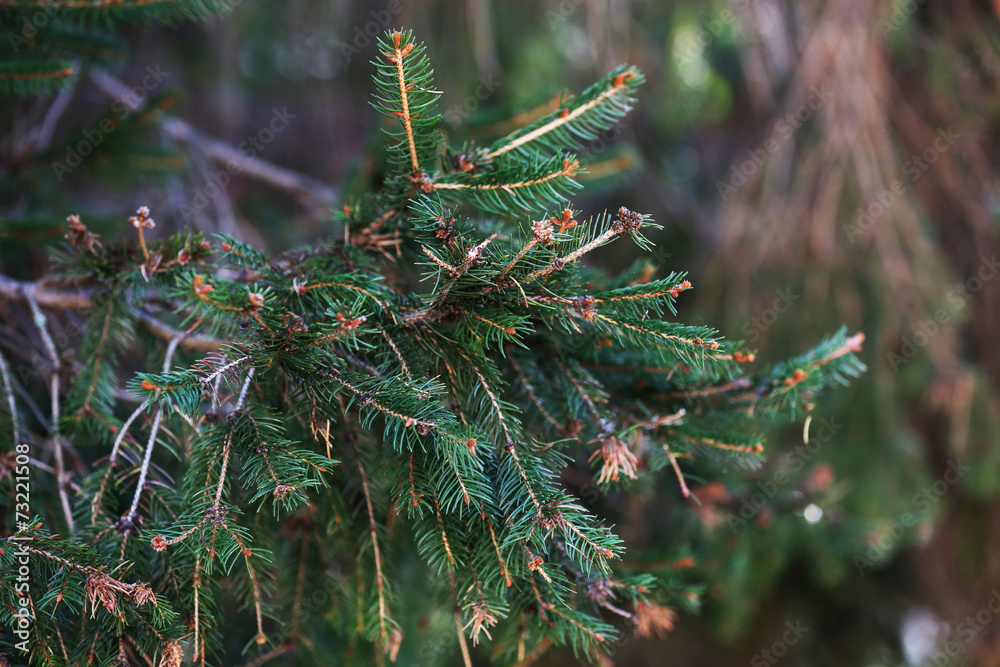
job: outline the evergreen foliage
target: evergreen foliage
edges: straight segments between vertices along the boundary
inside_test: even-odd
[[[189,233],[156,239],[151,211],[142,207],[130,220],[135,242],[105,243],[71,216],[65,249],[55,258],[64,289],[7,280],[0,288],[30,313],[23,336],[42,340],[47,355],[28,365],[3,360],[2,440],[28,446],[5,447],[0,466],[4,502],[0,624],[11,627],[21,606],[17,579],[23,553],[30,570],[30,665],[151,664],[367,664],[433,654],[426,664],[439,664],[457,646],[464,659],[514,664],[555,644],[597,661],[629,624],[645,635],[670,629],[675,608],[691,608],[694,594],[670,564],[622,563],[627,544],[565,484],[566,475],[589,475],[594,489],[636,492],[645,484],[676,484],[678,498],[691,496],[684,469],[697,458],[754,466],[763,455],[763,427],[808,413],[820,392],[859,374],[861,336],[839,332],[790,361],[750,372],[755,354],[712,329],[676,321],[676,302],[692,285],[680,271],[656,278],[658,267],[644,259],[618,277],[584,265],[586,254],[609,243],[634,243],[648,251],[653,220],[626,208],[585,218],[567,200],[582,169],[574,151],[628,112],[642,74],[620,67],[546,117],[486,145],[450,149],[441,135],[430,62],[410,32],[390,32],[379,42],[376,107],[390,122],[383,169],[367,193],[345,204],[335,217],[343,234],[274,256],[226,235],[211,240]],[[52,334],[64,308],[83,311],[79,342],[55,345]],[[30,508],[15,515],[14,488],[27,469],[32,483]],[[19,659],[18,638],[4,634],[0,647],[9,662]],[[49,415],[29,400],[43,385],[53,398]],[[121,364],[136,349],[146,357],[146,373]],[[52,469],[37,462],[51,450]]]
[[[0,27],[5,37],[0,46],[0,95],[37,96],[64,88],[77,78],[82,67],[90,63],[113,62],[122,50],[114,32],[116,26],[123,23],[147,22],[153,20],[168,23],[181,19],[204,18],[224,5],[218,0],[118,0],[114,2],[78,2],[70,0],[8,0],[0,4]]]

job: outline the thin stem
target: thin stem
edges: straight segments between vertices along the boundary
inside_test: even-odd
[[[460,271],[457,268],[449,264],[435,255],[430,249],[425,246],[421,246],[423,253],[437,265],[446,270],[449,274],[454,275]]]
[[[589,243],[583,246],[563,257],[555,260],[548,266],[537,270],[529,274],[525,279],[526,282],[532,280],[548,276],[566,264],[574,261],[585,254],[602,245],[619,234],[612,229],[609,229],[601,235],[594,239]]]
[[[250,356],[244,356],[227,364],[214,372],[205,378],[202,383],[206,385],[222,375],[230,369],[250,359]]]
[[[52,363],[52,374],[50,380],[51,410],[51,417],[49,429],[55,448],[55,460],[56,482],[61,504],[70,534],[75,533],[75,526],[64,480],[65,471],[60,430],[60,384],[61,362],[57,349],[48,330],[47,319],[41,310],[35,297],[34,291],[29,291],[25,295],[32,312],[34,322],[40,333],[47,353]]]
[[[220,164],[238,166],[241,174],[267,183],[296,195],[319,209],[326,210],[338,200],[337,190],[313,178],[276,165],[257,156],[250,157],[236,148],[205,134],[178,118],[165,114],[160,114],[155,118],[161,125],[165,134],[174,140],[196,148]],[[128,86],[107,72],[91,67],[90,77],[100,90],[110,97],[120,101],[134,111],[140,108],[142,102],[130,94]]]
[[[453,613],[454,619],[459,640],[460,649],[462,654],[464,667],[472,667],[471,657],[461,622],[459,611],[456,609]]]
[[[2,378],[6,395],[12,423],[13,443],[18,445],[21,441],[18,425],[16,406],[8,363],[1,353],[0,356],[0,374]]]
[[[380,332],[387,341],[399,361],[404,374],[412,380],[412,376],[405,360],[394,341],[384,329],[380,329]]]
[[[485,191],[503,190],[507,191],[544,184],[555,179],[575,175],[580,166],[576,160],[565,162],[562,168],[535,179],[509,183],[439,182],[431,184],[434,190],[462,190]]]
[[[687,486],[685,479],[675,456],[668,445],[664,444],[664,449],[668,457],[679,482],[682,492],[685,498],[690,497],[690,491]]]
[[[376,578],[379,600],[379,612],[380,634],[383,643],[387,643],[387,634],[385,622],[386,614],[386,607],[380,549],[378,541],[377,528],[365,469],[359,459],[357,463],[361,475],[362,485],[369,517],[369,527],[372,540],[376,569]]]
[[[127,435],[130,427],[134,421],[147,407],[148,403],[144,402],[137,408],[133,412],[128,418],[119,430],[113,445],[112,451],[109,458],[108,467],[99,490],[95,495],[92,504],[92,523],[96,521],[97,512],[108,480],[117,461],[120,446]]]
[[[494,159],[498,156],[515,149],[557,129],[581,116],[597,106],[607,99],[617,94],[635,74],[627,73],[620,80],[616,79],[611,87],[590,101],[569,112],[564,116],[560,115],[549,122],[530,132],[493,151],[488,155],[488,159]]]
[[[194,652],[192,660],[197,663],[199,651],[200,621],[200,589],[201,585],[200,572],[200,554],[196,557],[195,570],[193,576],[194,600]]]
[[[238,400],[234,408],[234,411],[241,411],[250,383],[255,371],[255,367],[251,367],[245,380],[238,398]]]
[[[508,567],[501,553],[494,529],[493,530],[492,522],[486,517],[485,508],[481,502],[481,514],[488,527],[493,545],[500,565],[501,571],[504,576],[506,586],[508,587],[512,586],[513,582],[510,576]]]
[[[217,510],[220,506],[231,451],[232,435],[232,429],[230,428],[225,442],[219,480],[213,505]]]
[[[443,522],[443,518],[440,511],[439,503],[437,497],[432,498],[435,509],[436,517],[447,557],[453,568],[457,565],[456,564],[444,526]]]
[[[557,429],[561,427],[543,405],[539,399],[533,387],[526,377],[514,358],[513,354],[507,356],[507,360],[520,380],[525,390],[540,413],[550,425]]]
[[[409,110],[408,87],[406,83],[403,62],[403,57],[413,49],[412,44],[402,45],[402,33],[397,31],[392,34],[394,46],[394,56],[387,56],[390,61],[396,65],[398,83],[402,109],[401,119],[403,123],[407,139],[413,175],[422,173],[418,160],[412,123],[412,118]]]
[[[495,281],[495,284],[499,285],[518,262],[537,244],[537,240],[533,237],[523,245],[520,250],[512,259],[499,275]]]
[[[97,290],[81,290],[73,291],[42,287],[40,283],[19,281],[0,274],[0,299],[12,301],[28,300],[30,294],[36,301],[38,305],[50,308],[69,310],[86,310],[94,306]],[[141,311],[137,317],[144,327],[162,339],[183,338],[181,345],[186,349],[210,351],[222,346],[227,342],[207,336],[188,334],[175,329],[157,319],[147,312]]]
[[[158,405],[146,448],[138,482],[131,506],[123,521],[126,524],[130,524],[135,516],[148,473],[156,438],[162,418],[163,409]],[[168,372],[172,362],[172,358],[180,342],[180,338],[175,338],[170,341],[166,352],[163,367],[163,373]],[[117,453],[117,447],[120,443],[120,439],[116,438],[115,448],[112,454],[113,458]],[[120,433],[121,438],[127,429],[128,421]],[[96,504],[92,512],[92,516],[96,515]],[[113,463],[109,467],[109,474]]]
[[[142,490],[146,480],[156,437],[158,432],[162,416],[162,408],[158,407],[154,416],[153,423],[148,440],[137,486],[130,508],[124,519],[124,523],[129,523],[133,519],[140,501]]]

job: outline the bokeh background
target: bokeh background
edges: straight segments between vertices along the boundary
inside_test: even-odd
[[[662,225],[655,257],[666,270],[688,270],[696,289],[682,299],[681,319],[709,324],[758,350],[758,364],[798,353],[842,325],[865,333],[866,375],[822,401],[809,423],[774,429],[762,470],[716,470],[695,490],[703,504],[685,503],[676,488],[594,500],[631,543],[674,547],[683,578],[703,585],[701,612],[679,614],[673,632],[655,641],[629,637],[613,648],[611,660],[620,665],[790,665],[839,666],[1000,665],[1000,385],[1000,185],[996,171],[1000,114],[1000,2],[965,0],[541,0],[242,1],[205,23],[127,29],[130,46],[111,73],[129,87],[139,85],[153,66],[168,74],[147,91],[154,109],[134,118],[146,142],[134,144],[112,135],[61,183],[47,166],[40,177],[1,185],[0,260],[7,275],[27,279],[41,274],[66,214],[82,213],[89,227],[110,237],[128,233],[122,222],[138,205],[150,205],[160,227],[221,231],[279,250],[330,235],[329,208],[348,196],[381,120],[369,104],[375,32],[407,26],[427,43],[452,143],[493,134],[517,111],[524,118],[554,108],[560,90],[578,91],[620,62],[637,64],[649,79],[629,120],[584,151],[594,163],[592,187],[574,201],[587,215],[623,205],[650,214]],[[291,191],[242,174],[214,191],[208,187],[221,165],[204,141],[177,142],[156,117],[166,113],[232,146],[261,134],[278,109],[287,124],[259,149],[259,158],[314,179]],[[109,109],[110,99],[97,82],[85,76],[67,93],[2,103],[26,125],[1,127],[3,154],[17,160],[24,129],[62,105],[49,130],[57,138],[92,127]],[[617,243],[594,259],[612,270],[634,259]],[[577,664],[570,654],[553,652],[536,664]],[[456,649],[435,655],[434,664],[459,659]],[[19,167],[7,160],[5,180]]]

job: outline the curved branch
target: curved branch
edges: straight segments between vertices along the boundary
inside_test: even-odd
[[[0,300],[29,302],[29,295],[40,306],[56,309],[69,310],[85,310],[94,306],[95,289],[72,290],[48,287],[39,282],[18,281],[0,273]],[[212,351],[224,345],[227,341],[199,334],[188,334],[163,322],[147,311],[139,311],[138,320],[144,327],[155,335],[166,340],[180,339],[180,346],[188,350],[201,351]]]
[[[257,157],[249,157],[230,145],[196,129],[181,119],[164,114],[157,117],[167,135],[178,142],[195,147],[219,163],[239,165],[241,173],[297,195],[321,207],[332,206],[337,200],[337,192],[334,188],[316,179],[282,167]],[[91,69],[90,78],[103,93],[120,101],[134,112],[142,103],[133,102],[127,86],[109,73],[98,69]]]

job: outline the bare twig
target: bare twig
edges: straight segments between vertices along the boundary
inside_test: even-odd
[[[164,114],[157,117],[166,134],[173,140],[194,147],[219,163],[236,165],[242,174],[260,180],[297,195],[314,206],[324,208],[336,203],[337,194],[334,188],[313,178],[279,166],[258,157],[249,157],[228,144],[205,134],[177,118]],[[90,72],[90,78],[105,94],[120,101],[134,111],[140,107],[141,102],[133,102],[128,86],[107,72],[94,68]]]
[[[233,411],[239,411],[241,410],[250,384],[255,371],[255,367],[251,367],[248,372],[248,374],[243,385],[236,404]]]
[[[15,400],[13,386],[11,380],[9,367],[5,358],[0,353],[0,375],[2,375],[3,382],[11,417],[13,436],[13,443],[17,444],[21,442],[18,426]]]
[[[29,297],[33,298],[39,306],[61,309],[83,310],[92,306],[91,291],[75,291],[55,289],[44,287],[39,283],[18,281],[0,274],[0,298],[7,300],[27,301]]]
[[[109,458],[108,467],[99,489],[95,495],[92,504],[92,524],[96,521],[98,509],[109,478],[116,463],[120,446],[122,442],[127,435],[130,427],[134,420],[143,412],[148,403],[144,401],[127,419],[118,432]]]
[[[158,406],[154,418],[143,461],[137,486],[130,509],[122,521],[125,526],[131,524],[137,510],[148,473],[156,437],[158,433],[163,411],[162,406]],[[167,349],[163,366],[163,373],[169,372],[173,356],[180,342],[180,338],[175,338],[170,341]]]
[[[156,437],[158,433],[163,411],[159,406],[156,411],[146,448],[137,486],[130,509],[123,519],[123,524],[128,525],[132,520],[137,510],[140,500],[144,484],[147,476]]]
[[[211,336],[196,334],[190,334],[174,328],[158,319],[148,312],[140,311],[137,318],[147,330],[162,338],[179,341],[179,346],[190,351],[212,351],[217,349],[228,342]]]
[[[45,286],[40,282],[18,281],[0,273],[0,299],[11,301],[27,301],[32,297],[39,306],[67,310],[84,310],[93,307],[97,291],[92,289],[70,290]],[[153,315],[145,311],[140,311],[137,318],[145,328],[161,338],[169,340],[179,338],[181,347],[188,350],[211,351],[223,346],[226,341],[208,336],[196,334],[190,334],[176,329],[158,319]]]
[[[55,460],[56,483],[61,503],[67,523],[69,534],[75,532],[75,526],[69,501],[64,482],[65,472],[61,437],[59,431],[60,409],[60,384],[61,362],[59,355],[48,329],[47,318],[40,308],[33,292],[27,292],[26,297],[32,311],[34,323],[40,332],[44,346],[53,366],[50,381],[51,407],[51,418],[49,429],[54,444]]]
[[[59,119],[63,114],[72,98],[75,91],[75,82],[60,92],[47,111],[42,124],[34,137],[34,150],[38,152],[43,151],[49,147],[54,131]]]

